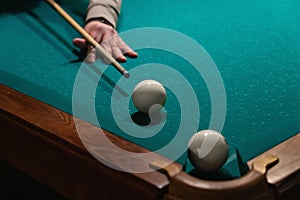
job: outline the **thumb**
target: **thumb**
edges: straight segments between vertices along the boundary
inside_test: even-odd
[[[77,38],[73,39],[73,44],[77,47],[83,50],[86,50],[88,45],[87,44],[86,40],[82,38]]]

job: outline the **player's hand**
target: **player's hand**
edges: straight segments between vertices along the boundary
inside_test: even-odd
[[[84,28],[104,49],[118,61],[121,62],[126,62],[126,56],[133,58],[135,58],[139,55],[129,47],[120,37],[115,29],[111,26],[106,24],[99,21],[92,21],[88,23],[87,23]],[[89,62],[93,62],[97,59],[96,50],[93,46],[88,43],[85,39],[81,38],[76,38],[73,40],[73,44],[78,47],[84,51],[88,52],[87,53],[86,61]],[[101,57],[101,55],[98,56]]]

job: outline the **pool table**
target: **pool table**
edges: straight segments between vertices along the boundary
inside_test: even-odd
[[[70,25],[45,2],[33,0],[27,1],[14,0],[9,2],[1,2],[0,11],[0,56],[0,103],[0,159],[6,162],[56,191],[67,198],[74,199],[263,199],[295,199],[300,190],[300,26],[300,2],[292,0],[241,1],[193,0],[185,2],[177,0],[171,2],[155,0],[124,1],[117,29],[123,39],[139,53],[139,57],[122,64],[131,74],[131,78],[125,79],[111,66],[100,61],[85,63],[84,54],[72,45],[72,39],[80,36]],[[214,173],[203,173],[194,169],[187,156],[187,146],[190,136],[203,129],[212,129],[220,132],[225,137],[229,147],[229,156],[223,167]],[[137,112],[130,97],[133,88],[140,80],[153,79],[160,81],[167,89],[167,100],[163,109],[154,116],[147,116]],[[74,19],[83,25],[86,1],[73,2],[64,0],[59,2]]]

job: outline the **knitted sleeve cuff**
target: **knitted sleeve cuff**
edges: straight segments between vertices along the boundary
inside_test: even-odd
[[[116,27],[116,25],[120,11],[121,7],[121,0],[90,0],[89,7],[88,5],[88,10],[87,14],[86,21],[89,21],[94,18],[103,18],[107,20],[113,27]]]

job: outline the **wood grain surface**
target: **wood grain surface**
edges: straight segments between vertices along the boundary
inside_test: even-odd
[[[163,174],[155,171],[140,174],[122,172],[113,169],[104,165],[94,158],[90,154],[83,145],[78,135],[74,123],[74,118],[70,115],[10,88],[0,84],[0,123],[1,127],[0,136],[0,158],[29,175],[49,186],[49,187],[70,198],[92,199],[97,196],[120,199],[126,194],[128,198],[137,199],[156,199],[161,196],[166,192],[166,188],[169,182],[167,177]],[[107,137],[111,141],[116,145],[131,152],[150,152],[145,149],[108,132],[104,131]],[[78,119],[77,120],[88,134],[92,134],[99,131],[99,128]],[[113,157],[115,152],[106,151],[105,157]],[[150,166],[143,159],[139,159],[139,165]],[[167,159],[158,155],[154,155],[153,159]],[[132,163],[128,159],[126,163]]]

